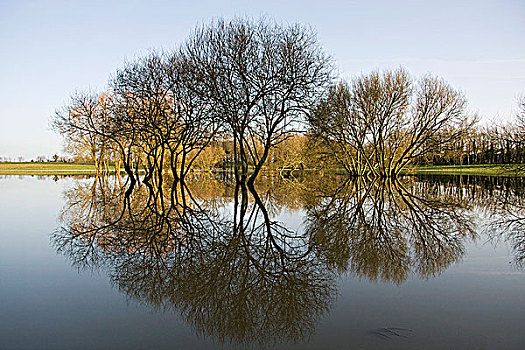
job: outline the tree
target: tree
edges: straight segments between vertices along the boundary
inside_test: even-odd
[[[71,96],[69,104],[57,112],[51,122],[52,128],[63,136],[65,143],[65,150],[78,157],[89,153],[90,159],[94,162],[97,172],[100,168],[100,149],[103,145],[102,136],[98,131],[100,128],[99,121],[100,103],[99,94],[86,92],[87,93],[78,92]]]
[[[268,158],[270,148],[286,139],[293,131],[302,128],[302,123],[331,79],[331,62],[318,44],[314,32],[309,28],[299,25],[283,26],[262,18],[257,21],[238,18],[230,21],[219,19],[206,26],[198,28],[187,41],[180,51],[181,63],[187,81],[192,82],[192,89],[201,99],[209,101],[214,108],[210,111],[219,124],[225,124],[225,131],[230,134],[234,142],[234,160],[237,179],[243,179],[247,177],[249,163],[254,165],[254,170],[249,179],[251,184]]]
[[[525,163],[525,96],[522,96],[518,101],[518,111],[515,118],[515,121],[503,129],[503,133],[505,141],[505,144],[508,150],[507,153],[511,153],[508,158],[510,163]]]
[[[382,177],[395,177],[408,165],[416,159],[435,151],[439,151],[466,134],[473,122],[465,113],[465,98],[441,79],[430,76],[426,76],[414,83],[407,72],[401,68],[395,71],[375,72],[368,75],[356,78],[349,84],[342,82],[331,87],[327,95],[318,105],[315,113],[310,115],[309,123],[312,133],[326,142],[349,173],[359,175],[369,174]]]
[[[199,154],[211,140],[220,126],[208,112],[209,101],[200,99],[187,88],[191,83],[182,73],[177,55],[170,56],[154,53],[147,56],[125,64],[123,68],[119,69],[110,83],[106,92],[101,94],[91,93],[78,93],[72,96],[70,103],[56,114],[51,122],[53,128],[64,136],[67,149],[73,154],[81,156],[88,152],[95,163],[96,168],[107,170],[109,159],[113,158],[117,172],[121,161],[129,176],[134,180],[132,169],[142,163],[146,170],[145,182],[155,179],[161,184],[165,163],[170,167],[176,179],[183,178]]]
[[[304,168],[307,161],[307,146],[308,140],[306,135],[295,135],[288,138],[278,145],[275,148],[272,153],[272,162],[282,171],[287,170],[285,171],[291,172],[296,169],[300,169]]]
[[[146,169],[145,182],[156,179],[161,183],[163,171],[168,165],[176,179],[182,179],[199,156],[213,140],[232,140],[233,148],[231,152],[238,180],[247,180],[249,165],[255,169],[248,180],[251,185],[268,158],[270,149],[289,138],[296,131],[304,129],[305,116],[311,111],[331,80],[332,63],[318,45],[315,34],[311,29],[300,25],[280,25],[266,19],[257,20],[239,19],[228,21],[220,19],[196,30],[179,50],[173,53],[160,54],[154,52],[143,58],[127,63],[116,72],[104,94],[83,93],[74,95],[70,104],[56,114],[52,121],[53,128],[65,136],[66,144],[73,154],[82,155],[88,151],[97,168],[106,168],[111,153],[117,162],[122,161],[127,173],[133,178],[132,168],[140,163]]]
[[[146,171],[145,181],[149,181],[155,174],[162,183],[162,174],[167,163],[176,179],[183,179],[198,155],[214,137],[220,126],[209,114],[209,101],[201,99],[189,87],[193,83],[185,77],[178,54],[159,54],[154,52],[147,56],[129,63],[119,70],[110,85],[112,91],[115,96],[115,112],[118,118],[113,122],[118,129],[129,130],[126,134],[132,134],[134,140],[133,147],[145,161]]]
[[[525,163],[525,95],[520,98],[519,103],[519,110],[517,116],[517,135],[516,135],[518,154],[517,161],[521,163]],[[523,165],[522,168],[523,170]]]
[[[217,145],[208,145],[201,151],[199,155],[194,162],[194,166],[198,169],[209,172],[211,172],[220,161],[224,159],[225,155],[225,152],[223,148]]]

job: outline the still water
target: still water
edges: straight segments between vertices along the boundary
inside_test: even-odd
[[[253,188],[236,184],[229,175],[191,177],[185,184],[140,184],[130,190],[124,179],[4,176],[0,180],[0,349],[208,349],[225,348],[322,349],[523,349],[525,342],[525,183],[524,179],[476,177],[409,177],[396,181],[358,181],[336,176],[261,177]]]

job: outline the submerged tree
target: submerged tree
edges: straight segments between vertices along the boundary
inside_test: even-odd
[[[431,152],[446,148],[450,144],[465,135],[472,123],[465,113],[465,100],[463,96],[442,80],[431,76],[427,76],[414,83],[406,71],[401,69],[382,73],[376,72],[354,79],[350,84],[342,83],[332,86],[326,98],[318,104],[316,112],[310,115],[309,121],[312,132],[327,143],[343,166],[353,175],[373,174],[373,176],[394,177],[415,159]]]
[[[142,166],[146,170],[145,181],[156,180],[161,184],[163,171],[169,167],[176,179],[183,178],[195,160],[212,139],[221,125],[209,112],[210,101],[201,99],[188,88],[191,82],[186,80],[176,57],[153,53],[150,55],[128,63],[116,73],[105,93],[76,93],[68,105],[56,113],[51,122],[53,128],[63,135],[69,148],[80,151],[88,149],[97,169],[108,166],[108,153],[112,152],[113,158],[116,162],[116,171],[121,160],[127,173],[134,180],[133,167]]]
[[[331,78],[331,62],[321,49],[312,30],[300,25],[283,26],[264,19],[256,21],[243,19],[227,21],[221,19],[197,29],[191,36],[181,50],[181,60],[188,80],[194,83],[193,89],[200,97],[213,103],[213,114],[216,119],[224,122],[233,140],[235,168],[239,178],[246,178],[249,164],[253,164],[254,171],[249,180],[252,184],[267,159],[270,149],[287,138],[291,132],[302,128],[301,123],[324,91]]]
[[[210,101],[201,99],[195,95],[190,87],[192,83],[186,79],[177,55],[171,56],[153,53],[144,58],[128,64],[122,69],[118,71],[111,84],[111,88],[116,97],[118,118],[117,122],[121,128],[133,130],[137,136],[135,146],[144,157],[147,172],[146,179],[151,178],[155,174],[162,183],[162,175],[166,162],[172,171],[174,177],[178,179],[184,177],[199,154],[212,139],[220,127],[220,123],[213,119],[209,111]]]
[[[235,19],[231,21],[219,20],[197,29],[179,50],[164,54],[154,53],[124,65],[111,80],[106,95],[110,97],[103,112],[91,94],[72,99],[71,104],[53,118],[52,123],[55,129],[63,134],[72,143],[93,138],[102,145],[113,143],[117,146],[127,172],[132,176],[131,168],[140,162],[146,171],[145,181],[156,178],[161,182],[166,163],[176,179],[184,177],[196,159],[218,133],[233,143],[233,161],[238,179],[247,179],[249,165],[255,168],[249,180],[252,184],[267,159],[271,148],[284,141],[295,131],[303,129],[305,117],[325,90],[331,78],[331,61],[322,51],[312,30],[300,25],[280,25],[268,20]]]

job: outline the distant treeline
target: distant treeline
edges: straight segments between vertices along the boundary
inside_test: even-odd
[[[423,157],[417,160],[416,165],[464,165],[487,164],[525,164],[525,126],[523,119],[517,118],[517,121],[511,122],[503,126],[495,126],[481,127],[476,124],[466,138],[457,140],[450,148],[433,153],[428,157]],[[522,109],[521,114],[525,114],[525,100],[521,104]]]

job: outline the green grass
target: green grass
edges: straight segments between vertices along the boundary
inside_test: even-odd
[[[91,163],[77,163],[45,162],[6,162],[0,164],[0,175],[49,175],[72,174],[91,174],[95,172],[95,166]],[[420,175],[424,174],[441,175],[471,175],[494,176],[525,176],[525,165],[462,165],[440,166],[427,166],[408,169],[403,173],[408,174],[416,174]],[[110,166],[110,172],[114,172],[114,168]]]
[[[0,175],[21,175],[28,174],[45,175],[68,174],[89,174],[95,172],[95,168],[93,164],[85,163],[38,162],[7,162],[3,163],[0,163]],[[110,170],[114,170],[112,167]]]
[[[491,164],[490,164],[483,165],[461,165],[439,166],[423,166],[409,169],[404,173],[409,174],[423,174],[446,175],[471,175],[494,176],[525,176],[524,165]]]

